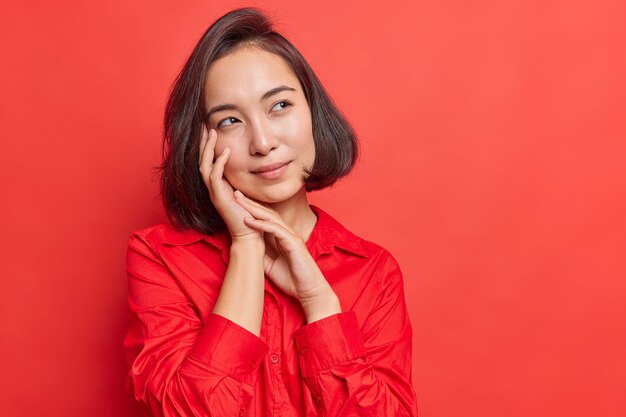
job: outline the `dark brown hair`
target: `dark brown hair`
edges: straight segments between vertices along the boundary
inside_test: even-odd
[[[311,111],[313,136],[315,144],[315,161],[305,181],[306,191],[321,189],[331,185],[350,172],[356,161],[358,153],[356,136],[352,128],[337,108],[300,52],[285,38],[273,30],[271,22],[263,12],[253,8],[242,8],[230,12],[218,19],[202,36],[175,81],[166,106],[164,121],[163,159],[160,169],[161,175],[161,197],[168,216],[174,226],[181,229],[192,228],[204,233],[211,234],[225,229],[225,225],[212,203],[198,168],[199,147],[206,110],[204,102],[205,78],[208,68],[213,62],[244,45],[253,45],[283,58],[299,80]]]

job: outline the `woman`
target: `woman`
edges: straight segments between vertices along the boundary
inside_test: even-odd
[[[416,416],[415,396],[411,384],[411,330],[404,299],[402,277],[396,262],[387,251],[350,233],[324,211],[308,204],[307,191],[327,187],[349,172],[357,157],[355,133],[337,110],[301,54],[272,28],[266,17],[254,8],[231,11],[213,24],[199,41],[175,83],[166,109],[162,193],[164,204],[172,225],[157,225],[132,234],[127,259],[132,324],[124,343],[131,365],[130,380],[135,395],[153,416]]]

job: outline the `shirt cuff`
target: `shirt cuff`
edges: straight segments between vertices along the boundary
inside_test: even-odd
[[[346,312],[330,316],[307,325],[297,330],[294,334],[295,343],[299,354],[302,373],[305,377],[317,374],[334,366],[365,356],[365,350],[361,332],[355,312]]]
[[[268,346],[258,337],[244,328],[222,316],[210,313],[190,355],[194,358],[241,381],[246,381],[250,380],[249,376],[258,368],[268,350]]]

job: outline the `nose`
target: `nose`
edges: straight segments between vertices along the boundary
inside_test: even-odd
[[[278,146],[276,138],[269,126],[262,122],[251,124],[250,135],[251,135],[250,142],[250,155],[265,155]]]

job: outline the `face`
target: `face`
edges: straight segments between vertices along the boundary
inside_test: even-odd
[[[205,82],[205,104],[207,111],[207,128],[217,130],[216,155],[220,155],[227,146],[232,151],[223,174],[231,185],[249,197],[265,203],[280,203],[304,193],[305,168],[312,168],[315,152],[312,130],[311,113],[299,81],[284,60],[279,56],[255,47],[242,47],[214,62],[208,69]]]

